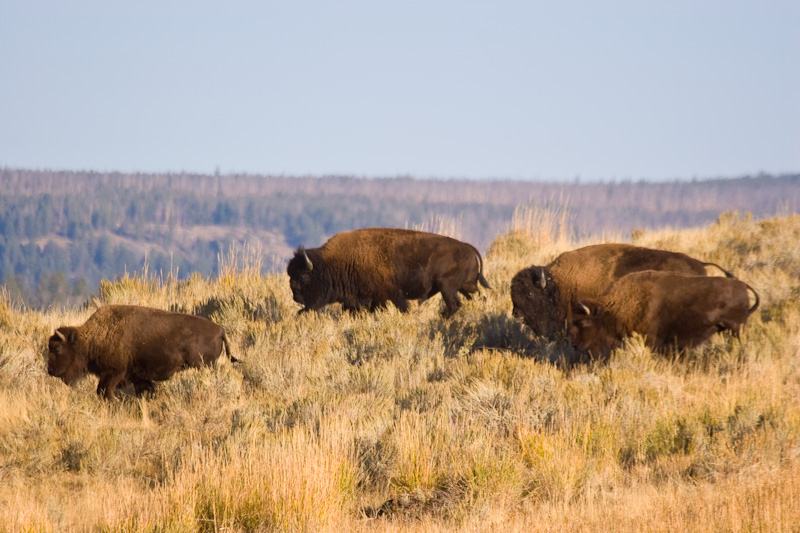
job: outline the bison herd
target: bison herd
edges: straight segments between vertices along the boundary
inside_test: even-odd
[[[715,333],[727,330],[736,335],[760,303],[754,289],[715,264],[700,261],[684,254],[623,244],[599,244],[564,253],[545,266],[531,266],[518,272],[511,281],[512,314],[539,336],[550,339],[567,336],[578,351],[592,357],[605,357],[633,333],[641,334],[646,344],[656,350],[682,349],[702,343]],[[459,293],[469,300],[481,287],[491,288],[483,275],[483,259],[473,246],[445,236],[411,230],[371,228],[339,233],[317,248],[298,248],[287,267],[293,299],[302,306],[299,313],[318,310],[327,304],[338,303],[347,311],[375,311],[390,302],[403,313],[409,309],[409,300],[425,301],[440,292],[444,303],[442,316],[449,319],[461,306]],[[205,318],[130,305],[108,305],[99,308],[82,326],[58,328],[48,341],[48,373],[69,384],[89,372],[99,378],[97,393],[110,399],[118,387],[131,384],[137,394],[153,390],[155,381],[165,380],[181,369],[214,364],[223,351],[233,363],[224,329]],[[720,269],[726,277],[708,276],[705,268],[711,266]]]
[[[550,338],[567,331],[578,351],[595,356],[605,356],[626,337],[634,333],[640,333],[649,347],[656,349],[681,348],[694,346],[708,339],[716,331],[731,330],[736,336],[748,317],[758,306],[758,296],[754,290],[714,263],[701,262],[684,254],[623,244],[599,244],[564,253],[546,266],[532,266],[517,273],[512,280],[511,295],[514,316],[523,321],[538,335]],[[713,266],[721,270],[726,277],[708,277],[706,266]],[[752,292],[755,303],[750,307],[748,291]]]

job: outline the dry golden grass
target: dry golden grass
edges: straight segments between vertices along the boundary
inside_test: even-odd
[[[317,314],[297,315],[285,274],[261,276],[258,253],[230,251],[216,279],[138,274],[103,284],[97,301],[86,309],[33,312],[17,308],[0,295],[0,530],[6,531],[676,531],[797,531],[800,526],[800,303],[800,215],[761,221],[729,213],[709,228],[636,233],[635,243],[686,252],[729,269],[760,291],[763,307],[752,317],[739,341],[721,335],[679,358],[654,355],[635,337],[606,362],[572,366],[560,363],[573,357],[570,348],[537,339],[510,318],[509,280],[521,267],[546,263],[562,251],[584,245],[570,237],[566,212],[520,212],[509,234],[496,240],[485,259],[486,276],[494,289],[467,303],[450,322],[438,317],[439,297],[402,314],[392,308],[373,314],[348,315],[333,306]],[[125,393],[110,403],[95,397],[96,378],[86,377],[70,388],[45,373],[46,340],[57,325],[82,323],[100,303],[132,303],[207,315],[228,329],[240,364],[220,363],[216,369],[187,370],[158,385],[154,395],[140,399]],[[435,219],[432,224],[457,234],[457,224]]]

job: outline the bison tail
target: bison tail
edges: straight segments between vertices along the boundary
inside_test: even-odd
[[[480,254],[476,252],[475,254],[477,259],[479,268],[478,273],[478,282],[485,288],[490,289],[492,288],[487,281],[483,275],[483,262]]]
[[[731,279],[737,279],[732,273],[726,270],[717,264],[712,262],[705,262],[704,261],[703,266],[712,266],[717,268],[724,273],[725,277]]]
[[[225,333],[223,331],[222,338],[223,344],[226,356],[230,359],[231,363],[235,363],[240,362],[239,360],[231,355],[228,338],[227,337]]]
[[[760,302],[760,299],[758,294],[752,287],[745,283],[745,285],[752,293],[755,299],[755,302],[751,308],[749,309],[748,314],[752,314],[759,306]]]

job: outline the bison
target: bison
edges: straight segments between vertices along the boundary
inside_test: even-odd
[[[132,384],[137,395],[154,389],[154,382],[169,379],[177,370],[214,364],[223,349],[232,362],[238,361],[231,356],[227,337],[222,327],[202,317],[131,305],[106,305],[94,312],[83,325],[75,327],[59,327],[49,339],[48,350],[48,374],[62,379],[68,385],[88,372],[99,377],[97,393],[110,399],[119,385]]]
[[[425,300],[441,292],[445,305],[441,315],[451,317],[460,307],[459,292],[468,298],[479,290],[478,283],[487,288],[491,288],[483,275],[483,262],[480,254],[473,246],[448,237],[424,232],[400,229],[368,228],[336,234],[320,247],[307,249],[300,246],[288,264],[287,271],[294,300],[304,306],[299,313],[319,309],[328,304],[339,302],[348,311],[368,310],[373,311],[391,301],[401,313],[409,309],[409,300]]]
[[[737,337],[742,326],[759,305],[759,296],[748,284],[736,279],[686,275],[669,272],[644,271],[628,274],[615,281],[599,299],[582,299],[575,303],[570,331],[573,343],[579,351],[596,356],[606,356],[628,336],[634,333],[643,334],[646,345],[660,351],[671,348],[684,349],[700,344],[717,332],[731,330]],[[751,306],[748,291],[753,293],[756,302]]]
[[[517,273],[511,282],[511,297],[513,305],[513,315],[531,328],[538,336],[553,337],[566,331],[571,319],[572,306],[578,299],[599,297],[614,281],[629,273],[646,270],[666,271],[693,275],[706,276],[705,266],[717,266],[729,279],[734,276],[714,263],[702,262],[685,254],[624,244],[609,243],[589,246],[563,253],[546,266],[531,266]]]

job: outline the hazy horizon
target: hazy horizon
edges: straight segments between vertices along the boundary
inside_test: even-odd
[[[800,170],[771,173],[763,171],[730,175],[689,176],[660,179],[653,179],[629,177],[621,178],[586,178],[581,176],[565,179],[486,177],[454,176],[443,177],[439,176],[416,176],[407,174],[387,175],[363,175],[334,173],[314,174],[279,174],[275,173],[224,171],[216,169],[209,171],[174,170],[152,171],[121,171],[113,169],[71,168],[38,168],[0,165],[1,170],[27,172],[56,173],[137,175],[144,176],[185,175],[203,177],[237,177],[309,179],[341,178],[363,180],[395,180],[438,181],[444,182],[455,181],[482,182],[515,182],[547,185],[576,184],[613,184],[642,183],[663,184],[738,180],[743,179],[780,178],[800,175]]]

